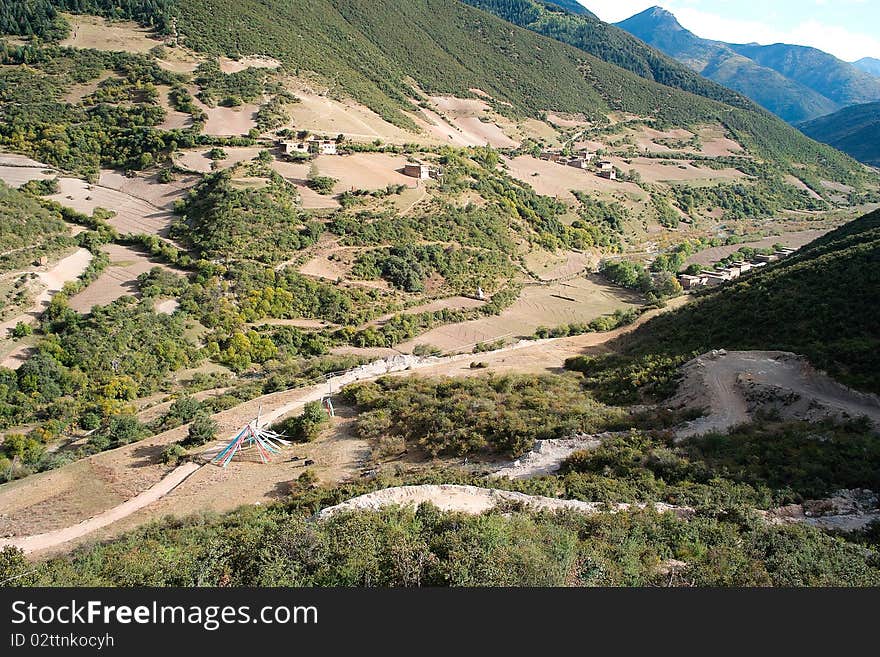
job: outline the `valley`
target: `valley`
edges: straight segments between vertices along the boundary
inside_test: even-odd
[[[722,87],[585,10],[569,15],[542,3],[433,0],[419,2],[157,0],[70,14],[71,3],[46,0],[0,38],[0,545],[0,576],[46,585],[125,584],[209,585],[478,585],[871,585],[880,581],[873,524],[878,465],[877,271],[878,171],[809,138],[736,91]],[[361,549],[397,549],[394,536],[431,554],[417,574],[362,560]],[[297,572],[272,547],[352,535]],[[703,290],[683,290],[688,274],[763,258],[762,266]],[[224,466],[216,457],[248,426],[278,433],[277,453],[256,440]],[[235,573],[228,559],[241,531],[261,570]],[[441,518],[455,518],[471,541],[456,555]],[[210,542],[219,547],[216,573],[196,574]],[[495,550],[510,554],[511,571],[484,571]],[[728,573],[718,554],[733,554],[742,567]],[[759,551],[779,539],[773,560]],[[797,564],[799,543],[813,550]]]

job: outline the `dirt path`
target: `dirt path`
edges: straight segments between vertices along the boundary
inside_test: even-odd
[[[658,512],[673,512],[684,516],[691,510],[661,503],[649,504],[608,504],[600,502],[588,502],[527,495],[517,492],[463,485],[422,485],[390,488],[363,495],[323,510],[317,515],[317,519],[326,520],[340,513],[362,510],[377,510],[391,506],[417,506],[424,503],[432,503],[443,511],[461,512],[469,514],[479,514],[506,503],[519,504],[534,510],[549,511],[573,511],[586,514],[611,513],[652,507]]]
[[[168,514],[184,515],[208,508],[220,511],[233,509],[244,504],[261,503],[300,472],[292,464],[282,461],[267,465],[244,462],[232,463],[228,469],[192,464],[182,466],[166,476],[157,459],[166,446],[182,438],[187,430],[181,427],[139,442],[97,454],[59,469],[0,486],[0,512],[10,520],[22,515],[32,515],[36,504],[55,495],[70,499],[70,518],[62,518],[55,512],[43,522],[48,524],[71,523],[61,529],[6,540],[29,552],[58,551],[91,535],[105,538]],[[488,372],[544,372],[562,367],[565,359],[614,339],[660,313],[683,304],[687,298],[675,299],[666,309],[648,312],[634,325],[606,333],[593,333],[575,337],[524,342],[493,352],[479,354],[478,359],[488,367],[474,370],[469,366],[478,356],[466,354],[442,358],[422,358],[401,355],[362,366],[314,386],[265,395],[215,415],[223,439],[205,449],[208,455],[262,409],[263,422],[271,424],[301,409],[307,401],[319,401],[330,388],[336,393],[342,386],[385,376],[409,376],[416,373],[426,376],[474,376]],[[110,490],[140,490],[127,502],[101,510],[95,491],[103,487]],[[77,506],[78,497],[84,488],[81,477],[88,477],[93,485],[88,494],[88,504]],[[77,508],[87,508],[98,514],[83,521]],[[341,457],[349,459],[351,450],[340,450]],[[112,504],[112,495],[98,497]]]
[[[532,449],[517,460],[493,473],[492,476],[497,478],[526,479],[552,474],[558,471],[565,460],[575,452],[596,449],[601,445],[602,441],[615,435],[611,433],[592,435],[579,435],[571,438],[542,440],[537,441]]]
[[[812,368],[804,358],[785,352],[761,351],[727,352],[722,350],[705,354],[688,363],[683,369],[683,378],[678,391],[671,401],[671,406],[707,409],[708,414],[681,427],[676,433],[679,440],[715,432],[725,432],[738,425],[749,422],[757,410],[773,409],[784,419],[814,421],[831,417],[840,419],[866,417],[880,429],[880,397],[851,390]]]
[[[181,484],[202,466],[195,463],[188,463],[176,468],[173,472],[156,484],[133,498],[94,517],[72,526],[63,529],[16,539],[0,541],[0,547],[11,546],[17,547],[27,553],[45,550],[81,537],[113,523],[156,501]]]
[[[47,271],[37,273],[38,278],[45,288],[35,299],[31,307],[20,315],[4,322],[0,323],[0,338],[6,337],[8,333],[20,322],[31,324],[35,322],[48,306],[53,296],[63,288],[65,283],[75,280],[85,271],[92,259],[92,254],[84,248],[80,249],[60,261]]]

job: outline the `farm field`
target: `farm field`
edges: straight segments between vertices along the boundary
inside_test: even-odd
[[[72,29],[70,36],[60,45],[84,49],[94,48],[113,51],[114,50],[135,53],[145,53],[163,42],[153,37],[149,29],[143,28],[132,22],[124,21],[109,21],[93,16],[65,14],[65,17],[71,25]]]
[[[578,322],[587,322],[615,311],[638,307],[640,303],[636,295],[607,284],[597,277],[571,279],[567,282],[544,285],[531,285],[524,288],[518,300],[499,315],[436,328],[398,347],[402,352],[410,351],[418,344],[434,345],[445,352],[468,350],[477,344],[504,339],[509,341],[533,334],[539,326],[551,327]]]
[[[635,184],[621,181],[614,181],[599,177],[594,171],[582,170],[529,156],[520,156],[512,159],[503,158],[511,176],[531,186],[539,194],[556,198],[573,205],[577,202],[571,190],[599,193],[604,195],[623,194],[635,199],[647,199],[647,194]]]
[[[126,295],[136,296],[138,292],[136,282],[138,276],[151,270],[155,267],[160,267],[168,271],[174,271],[172,268],[134,248],[116,244],[103,245],[102,249],[110,258],[110,264],[92,284],[69,300],[70,307],[81,314],[90,313],[93,307],[106,305]]]
[[[79,179],[69,178],[60,178],[58,193],[47,197],[84,214],[91,215],[97,207],[114,211],[116,216],[108,219],[108,223],[121,233],[150,234],[166,237],[174,217],[169,210],[160,208],[148,201],[101,185],[92,185]]]
[[[185,170],[201,173],[209,173],[212,169],[213,160],[208,157],[211,148],[204,148],[181,151],[175,154],[174,163]],[[228,147],[223,149],[228,157],[217,161],[217,168],[229,168],[239,163],[249,161],[255,158],[263,148],[257,147]]]
[[[291,117],[290,125],[299,130],[307,130],[313,133],[335,136],[341,134],[350,139],[371,141],[377,139],[390,143],[401,144],[410,142],[423,143],[440,143],[439,139],[432,139],[402,129],[387,122],[371,110],[353,101],[347,100],[339,100],[317,93],[312,89],[294,81],[289,86],[300,102],[289,106],[288,111]]]
[[[251,129],[256,128],[256,116],[259,106],[253,103],[243,104],[239,107],[233,108],[219,106],[215,107],[208,107],[196,102],[208,117],[203,131],[207,135],[216,136],[240,136],[247,135]]]
[[[611,156],[606,158],[623,171],[628,172],[632,170],[638,173],[642,180],[649,183],[662,182],[677,182],[700,181],[714,182],[729,181],[747,178],[745,174],[734,168],[716,169],[695,166],[690,162],[678,160],[661,160],[654,158],[624,158]]]

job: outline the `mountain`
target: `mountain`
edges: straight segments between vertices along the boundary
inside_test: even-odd
[[[681,309],[653,319],[623,341],[622,352],[634,355],[655,354],[680,355],[717,349],[749,349],[790,351],[807,356],[813,364],[848,384],[880,393],[880,334],[877,330],[877,313],[864,310],[880,308],[880,211],[876,211],[827,234],[771,267],[701,295]]]
[[[624,68],[646,79],[739,107],[754,109],[754,104],[745,97],[703,77],[673,58],[650,46],[622,29],[606,23],[591,15],[573,15],[569,12],[561,12],[539,0],[462,0],[467,4],[493,14],[507,21],[586,51],[602,60]]]
[[[869,57],[865,57],[853,63],[854,66],[873,75],[880,77],[880,59]]]
[[[747,44],[743,45],[731,45],[732,49],[751,60],[817,92],[842,106],[846,106],[880,100],[880,79],[854,66],[818,49],[804,46],[781,44],[766,45]]]
[[[391,122],[411,128],[414,103],[423,93],[471,96],[475,87],[492,96],[499,111],[537,117],[548,111],[579,113],[603,119],[610,110],[650,117],[670,127],[721,123],[733,138],[760,157],[789,166],[791,162],[823,169],[825,175],[848,177],[854,171],[852,161],[826,146],[820,146],[761,109],[739,109],[644,79],[577,48],[517,27],[492,15],[453,0],[318,0],[306,3],[275,0],[218,3],[207,0],[189,0],[175,5],[177,28],[184,43],[206,53],[234,56],[267,54],[276,57],[292,69],[314,71]]]
[[[880,99],[880,80],[849,64],[814,48],[781,44],[762,46],[755,44],[732,44],[700,38],[684,28],[670,12],[654,6],[616,25],[678,60],[710,79],[742,93],[787,121],[796,123],[832,113],[846,106]]]
[[[870,103],[848,107],[835,113],[796,126],[813,139],[830,145],[865,163],[880,167],[880,103]]]

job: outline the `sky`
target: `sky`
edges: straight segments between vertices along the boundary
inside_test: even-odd
[[[876,0],[578,0],[605,22],[617,22],[657,4],[672,12],[684,27],[700,37],[736,43],[758,42],[762,44],[783,43],[812,46],[830,53],[848,62],[867,57],[880,58],[880,1]]]

